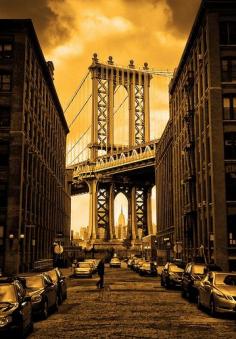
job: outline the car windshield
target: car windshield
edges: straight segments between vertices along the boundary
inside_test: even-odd
[[[57,274],[55,270],[47,272],[50,277],[54,283],[55,282],[57,281]]]
[[[145,263],[141,266],[146,269],[150,269],[150,263]]]
[[[1,284],[0,287],[0,303],[2,302],[6,302],[13,303],[17,301],[15,290],[13,285],[7,284]]]
[[[114,262],[118,262],[121,261],[117,258],[112,258],[111,261]]]
[[[216,274],[215,277],[215,284],[218,285],[225,285],[236,286],[236,274]]]
[[[43,285],[43,281],[41,276],[32,276],[28,277],[25,277],[26,283],[26,287],[29,288],[41,288],[45,287]]]
[[[82,262],[80,263],[79,263],[78,267],[83,268],[90,268],[90,263],[86,262]]]
[[[182,272],[185,271],[181,268],[175,265],[170,265],[169,267],[169,271],[175,273]]]
[[[202,265],[194,265],[192,268],[192,273],[198,275],[203,275],[205,272],[206,266]]]

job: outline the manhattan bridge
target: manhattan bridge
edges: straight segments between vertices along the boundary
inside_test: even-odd
[[[74,141],[69,143],[67,151],[67,168],[72,169],[73,173],[72,195],[89,193],[89,238],[92,243],[110,243],[115,241],[114,213],[114,200],[119,193],[123,193],[128,200],[128,238],[134,243],[140,241],[142,237],[153,233],[152,226],[151,195],[152,189],[155,185],[155,156],[158,139],[150,140],[150,82],[153,76],[172,77],[172,72],[149,69],[147,62],[142,68],[136,68],[132,59],[127,67],[115,65],[111,55],[106,62],[100,62],[95,53],[89,70],[79,85],[78,88],[65,109],[65,115],[72,117],[68,124]],[[127,138],[121,143],[117,142],[122,133],[127,130]]]

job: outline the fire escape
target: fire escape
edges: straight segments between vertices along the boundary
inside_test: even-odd
[[[183,118],[185,126],[186,132],[186,141],[184,145],[185,170],[183,175],[184,203],[184,247],[186,250],[185,256],[188,258],[193,255],[193,250],[195,247],[195,236],[194,236],[196,228],[196,180],[195,157],[194,118],[194,94],[193,87],[194,83],[193,72],[188,70],[186,77],[185,85],[184,90],[185,90],[186,108],[185,113]]]

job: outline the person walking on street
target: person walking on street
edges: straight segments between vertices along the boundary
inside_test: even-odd
[[[101,259],[97,267],[97,270],[99,278],[98,282],[96,284],[97,288],[101,288],[100,289],[104,287],[104,272],[105,270],[104,259]]]

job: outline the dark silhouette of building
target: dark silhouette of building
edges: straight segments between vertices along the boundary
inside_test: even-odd
[[[69,131],[53,82],[53,62],[46,63],[31,20],[0,20],[0,265],[6,273],[14,273],[32,268],[33,263],[42,258],[52,258],[53,241],[59,236],[62,242],[69,244],[70,234],[70,203],[69,186],[65,168],[66,136]]]
[[[213,261],[224,269],[236,269],[236,48],[236,2],[231,0],[203,0],[201,5],[181,59],[178,67],[170,84],[170,122],[172,126],[172,148],[173,172],[172,176],[173,188],[173,197],[169,200],[169,204],[173,204],[173,225],[170,217],[169,223],[161,224],[158,229],[174,227],[173,239],[170,245],[172,249],[179,251],[178,256],[187,260],[201,254],[209,262]],[[157,164],[157,173],[165,167],[165,155]],[[167,184],[169,180],[169,172],[164,171],[165,175],[161,178]],[[164,209],[158,209],[158,219],[163,220]],[[163,196],[158,191],[157,195],[158,205]],[[172,239],[171,233],[165,237]]]

